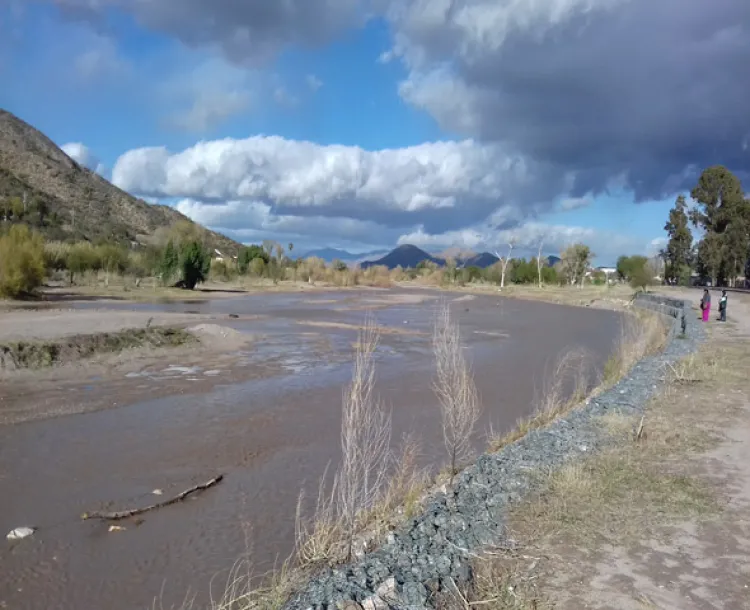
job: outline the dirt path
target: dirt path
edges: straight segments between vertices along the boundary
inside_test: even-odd
[[[674,610],[732,609],[750,608],[750,404],[747,380],[740,377],[733,382],[726,379],[714,389],[700,388],[690,397],[683,395],[683,400],[705,405],[704,413],[690,423],[713,432],[721,439],[716,446],[703,454],[687,456],[681,464],[685,472],[693,471],[715,488],[721,507],[719,514],[706,519],[694,518],[660,528],[630,548],[620,545],[594,563],[589,582],[590,591],[579,599],[581,608],[636,610],[655,608]],[[726,326],[712,321],[710,346],[733,346],[735,361],[728,365],[741,370],[750,352],[750,299],[742,295],[733,295]],[[696,291],[683,291],[685,298],[695,299]],[[575,607],[569,603],[561,607]],[[711,419],[719,423],[708,424]]]
[[[733,293],[728,308],[728,322],[726,326],[712,320],[710,344],[733,346],[736,359],[731,365],[740,377],[735,384],[726,380],[714,391],[700,391],[691,400],[705,403],[704,419],[716,417],[719,422],[714,431],[721,439],[717,446],[701,455],[689,457],[686,462],[715,487],[723,505],[720,514],[707,520],[691,519],[665,527],[633,548],[616,547],[608,558],[596,562],[590,583],[592,589],[584,599],[587,608],[616,608],[624,610],[650,608],[689,610],[750,608],[750,403],[746,380],[741,379],[742,369],[750,352],[750,297]],[[680,297],[695,301],[701,291],[676,290]]]
[[[635,442],[633,432],[640,423],[615,416],[601,423],[612,434],[621,438],[614,449],[549,474],[549,482],[540,494],[520,506],[510,517],[509,526],[521,550],[510,558],[502,553],[479,563],[477,598],[487,610],[647,610],[736,610],[750,608],[750,378],[746,373],[750,355],[750,296],[732,294],[730,298],[727,324],[718,323],[714,314],[708,327],[709,339],[697,354],[666,373],[665,391],[652,402],[645,416],[644,437]],[[700,290],[669,290],[667,294],[698,303]]]

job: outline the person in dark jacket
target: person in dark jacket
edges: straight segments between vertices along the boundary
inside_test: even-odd
[[[704,289],[703,297],[702,297],[700,305],[702,312],[702,320],[706,323],[709,319],[711,304],[711,297],[708,289]]]
[[[727,299],[728,301],[727,295],[727,291],[723,289],[722,294],[719,303],[719,321],[726,322],[726,317]]]

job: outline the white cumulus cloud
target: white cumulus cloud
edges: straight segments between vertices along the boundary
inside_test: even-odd
[[[427,233],[422,226],[411,232],[401,235],[398,240],[398,244],[412,244],[434,251],[455,247],[477,251],[504,252],[508,243],[513,242],[518,256],[535,256],[540,243],[543,243],[543,252],[547,254],[557,254],[573,243],[584,243],[590,246],[598,261],[612,261],[622,254],[646,254],[650,253],[656,240],[651,241],[615,232],[587,227],[545,223],[536,221],[529,221],[512,228],[496,231],[481,226],[471,227],[440,233]]]
[[[445,230],[458,224],[466,225],[483,221],[499,207],[511,206],[520,218],[536,211],[554,196],[561,183],[550,189],[539,178],[544,170],[521,157],[506,154],[500,146],[480,144],[471,140],[434,142],[406,148],[369,151],[354,146],[324,145],[272,136],[256,136],[245,139],[226,139],[202,142],[175,154],[162,147],[137,149],[126,152],[115,162],[112,181],[119,187],[142,196],[192,199],[208,206],[232,201],[236,208],[246,207],[248,217],[252,215],[252,206],[260,202],[271,207],[280,215],[347,217],[393,227],[413,226],[418,223],[430,230]]]
[[[63,144],[61,148],[68,156],[80,165],[85,167],[102,175],[106,172],[106,168],[87,146],[79,142]]]

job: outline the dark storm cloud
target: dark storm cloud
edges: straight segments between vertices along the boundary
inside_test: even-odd
[[[363,23],[365,18],[362,0],[197,0],[52,0],[66,15],[101,25],[105,23],[108,9],[118,9],[130,14],[144,27],[175,37],[189,46],[218,45],[230,60],[248,65],[268,59],[286,44],[319,45],[345,29]]]
[[[395,23],[413,67],[421,74],[444,60],[453,60],[452,76],[465,90],[466,101],[447,100],[434,80],[421,88],[406,88],[406,97],[429,111],[447,128],[506,144],[537,161],[578,173],[571,195],[578,196],[604,187],[610,179],[623,175],[639,197],[659,197],[686,185],[673,179],[689,165],[703,166],[721,162],[741,171],[748,169],[747,136],[750,130],[750,3],[745,0],[625,0],[621,2],[569,2],[570,6],[586,4],[587,11],[577,13],[572,8],[569,17],[540,31],[509,28],[504,38],[495,45],[480,28],[467,27],[467,19],[482,19],[481,7],[489,2],[456,1],[440,20],[415,17]],[[463,103],[464,114],[455,113],[458,103]],[[461,10],[473,6],[473,15]]]

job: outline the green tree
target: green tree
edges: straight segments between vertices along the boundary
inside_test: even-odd
[[[726,280],[732,282],[740,270],[745,268],[747,261],[747,246],[750,241],[750,203],[744,197],[742,186],[738,178],[725,167],[716,165],[704,170],[691,194],[697,205],[690,213],[690,221],[705,232],[698,248],[698,267],[700,272],[710,278],[714,285]]]
[[[734,287],[737,277],[743,275],[748,261],[748,253],[750,246],[750,204],[736,206],[730,211],[728,224],[723,235],[722,246],[722,261],[721,276],[728,282],[730,286]]]
[[[723,235],[715,232],[707,232],[698,244],[697,253],[697,270],[700,276],[711,279],[713,285],[716,285],[720,270],[723,256]]]
[[[128,268],[128,252],[121,247],[114,245],[105,245],[99,247],[97,252],[102,268],[106,273],[106,282],[108,285],[110,273],[121,274]]]
[[[95,271],[101,268],[101,260],[97,252],[89,242],[79,242],[72,245],[66,254],[65,259],[65,267],[69,274],[69,281],[72,285],[76,275],[81,275],[90,271]]]
[[[334,259],[331,264],[333,269],[338,272],[343,272],[347,271],[348,268],[345,262],[338,259]]]
[[[151,245],[139,249],[128,256],[126,272],[140,280],[152,274],[159,274],[162,261],[162,251],[156,246]]]
[[[545,284],[555,284],[559,282],[558,272],[556,268],[548,265],[546,265],[541,267],[542,282]]]
[[[172,240],[167,242],[167,243],[162,253],[161,260],[159,267],[159,272],[163,283],[168,284],[174,279],[179,267],[179,254],[177,248]]]
[[[255,245],[249,245],[251,246],[246,246],[241,249],[238,258],[238,269],[241,274],[246,274],[251,261],[257,258],[261,258],[266,265],[269,261],[269,257],[266,251],[261,246]]]
[[[180,268],[182,276],[181,281],[186,289],[193,290],[197,284],[205,281],[210,271],[211,259],[210,253],[197,241],[191,241],[183,243],[180,254]]]
[[[250,274],[257,277],[261,277],[264,275],[266,268],[266,264],[263,258],[257,257],[251,260],[249,265],[248,270]]]
[[[27,225],[13,225],[5,235],[0,236],[0,297],[11,298],[21,297],[30,294],[43,283],[45,272],[44,242],[39,234],[30,230]]]
[[[648,262],[648,258],[640,255],[635,255],[631,256],[620,256],[617,261],[616,268],[619,279],[626,281],[630,281],[634,274],[638,273]]]
[[[669,218],[664,228],[668,235],[669,239],[664,252],[666,261],[665,270],[665,278],[670,282],[682,282],[680,278],[683,274],[683,268],[691,264],[691,255],[693,244],[693,237],[689,227],[689,221],[685,196],[679,195],[675,203],[675,207],[669,212]]]
[[[628,279],[632,288],[644,290],[654,282],[654,272],[650,264],[647,261],[643,264],[633,269]]]
[[[561,253],[561,272],[569,284],[577,284],[582,288],[586,272],[590,265],[593,254],[588,246],[578,243],[570,246]]]

